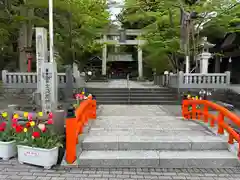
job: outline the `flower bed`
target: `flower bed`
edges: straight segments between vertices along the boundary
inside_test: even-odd
[[[2,158],[4,160],[8,160],[13,157],[16,156],[17,152],[16,148],[15,133],[14,129],[11,126],[11,122],[9,121],[7,121],[8,116],[9,115],[5,112],[1,114],[1,118],[0,116],[2,122],[0,122],[0,158]]]
[[[53,114],[49,112],[48,116],[48,120],[44,122],[37,120],[36,122],[31,120],[31,116],[28,116],[28,120],[25,124],[21,125],[16,125],[16,129],[17,133],[16,138],[18,145],[18,159],[20,163],[25,163],[43,166],[48,169],[57,164],[58,156],[58,148],[63,146],[62,145],[62,141],[63,137],[60,136],[55,133],[53,128]]]
[[[46,120],[40,120],[44,113],[40,112],[39,111],[37,119],[35,116],[35,122],[31,113],[24,112],[22,117],[20,118],[18,114],[14,114],[12,119],[8,121],[3,121],[0,125],[0,146],[1,150],[0,157],[2,152],[9,152],[2,156],[3,159],[8,159],[13,156],[17,154],[16,148],[16,144],[18,151],[18,159],[20,163],[25,163],[42,166],[48,169],[52,167],[53,165],[57,164],[59,147],[62,147],[63,137],[56,134],[54,129],[53,122],[53,114],[49,112]],[[8,117],[6,112],[2,114],[2,117]],[[4,149],[1,147],[8,146]]]

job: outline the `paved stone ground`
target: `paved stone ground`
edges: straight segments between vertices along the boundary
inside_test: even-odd
[[[22,165],[17,163],[16,158],[7,162],[0,161],[0,180],[240,180],[240,169],[235,168],[213,169],[198,169],[200,168],[192,169],[170,169],[148,168],[80,168],[69,168],[55,167],[51,170],[45,170],[41,168],[27,165]]]
[[[88,135],[114,136],[168,136],[185,135],[198,136],[213,135],[203,127],[196,123],[192,121],[188,121],[176,120],[175,116],[170,116],[161,106],[157,105],[101,105],[101,113],[97,120],[92,127]]]

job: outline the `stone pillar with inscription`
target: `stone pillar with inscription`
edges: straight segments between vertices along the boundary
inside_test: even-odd
[[[36,58],[36,62],[37,80],[37,92],[40,93],[41,91],[41,71],[42,63],[44,62],[48,62],[48,56],[47,39],[47,30],[45,28],[41,27],[36,27]]]
[[[41,88],[42,90],[41,81],[41,74],[42,70],[41,70],[43,63],[48,61],[48,57],[47,40],[47,31],[45,28],[41,27],[37,27],[35,28],[36,40],[36,62],[37,80],[37,89],[33,94],[33,99],[36,104],[36,105],[40,106],[42,105],[41,96]]]
[[[41,89],[42,107],[42,111],[45,112],[50,112],[54,111],[57,107],[58,103],[57,95],[57,76],[56,63],[54,62],[44,62],[42,67],[41,80]]]

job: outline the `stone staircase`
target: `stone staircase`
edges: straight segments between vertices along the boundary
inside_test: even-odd
[[[93,124],[89,132],[83,140],[81,144],[81,150],[76,164],[81,167],[149,167],[172,168],[223,168],[240,166],[237,156],[228,150],[228,145],[226,140],[220,136],[217,136],[206,128],[193,121],[182,120],[168,115],[160,106],[148,105],[100,105],[101,113]]]
[[[168,89],[169,88],[130,88],[132,89],[124,88],[87,88],[87,91],[95,95],[97,99],[98,104],[180,104],[178,94],[176,91]]]

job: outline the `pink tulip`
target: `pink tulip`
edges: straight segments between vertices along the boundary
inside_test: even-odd
[[[53,118],[53,113],[51,112],[48,114],[48,118],[51,119]]]
[[[17,123],[19,121],[15,118],[13,118],[12,121],[13,124]]]
[[[32,120],[33,117],[31,113],[29,113],[28,116],[28,120]]]

